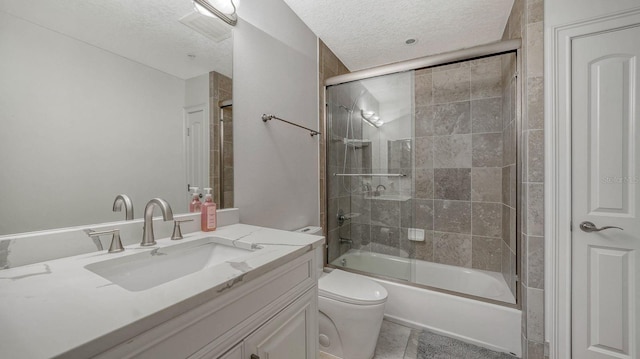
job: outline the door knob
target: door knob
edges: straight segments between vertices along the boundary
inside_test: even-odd
[[[622,230],[624,229],[619,227],[613,226],[607,226],[600,228],[599,228],[593,223],[588,221],[584,221],[579,226],[582,231],[589,233],[602,231],[608,229],[617,229]]]

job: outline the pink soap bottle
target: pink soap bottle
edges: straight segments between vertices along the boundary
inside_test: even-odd
[[[205,200],[201,207],[201,230],[206,232],[215,230],[217,226],[217,207],[215,202],[213,202],[211,192],[211,188],[205,188],[204,190],[207,192],[205,196]]]
[[[198,192],[198,187],[190,187],[193,189],[193,193],[192,200],[189,205],[189,211],[190,213],[194,213],[201,212],[201,203]]]

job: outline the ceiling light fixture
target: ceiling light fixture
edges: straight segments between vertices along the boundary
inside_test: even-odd
[[[235,26],[237,22],[236,7],[233,0],[193,0],[194,5],[197,11],[202,14],[208,16],[214,16],[220,19],[231,26]],[[238,0],[234,1],[238,3]]]
[[[378,128],[384,124],[384,122],[380,120],[379,116],[376,116],[374,111],[368,111],[362,110],[360,111],[362,119],[369,125],[375,128]]]

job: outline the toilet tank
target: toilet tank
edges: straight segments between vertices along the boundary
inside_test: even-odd
[[[325,246],[323,245],[315,249],[316,253],[317,278],[319,279],[321,274],[323,273],[324,261],[324,250]],[[315,226],[309,226],[302,228],[295,230],[297,232],[312,235],[322,236],[322,228]]]

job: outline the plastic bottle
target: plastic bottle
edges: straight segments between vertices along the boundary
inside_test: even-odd
[[[199,187],[190,187],[193,189],[193,193],[192,200],[189,205],[189,211],[190,213],[194,213],[201,212],[201,203],[198,192]]]
[[[211,192],[212,188],[205,188],[204,190],[207,192],[205,196],[205,200],[201,207],[201,230],[206,232],[215,230],[217,226],[217,207],[215,202],[213,202]]]

